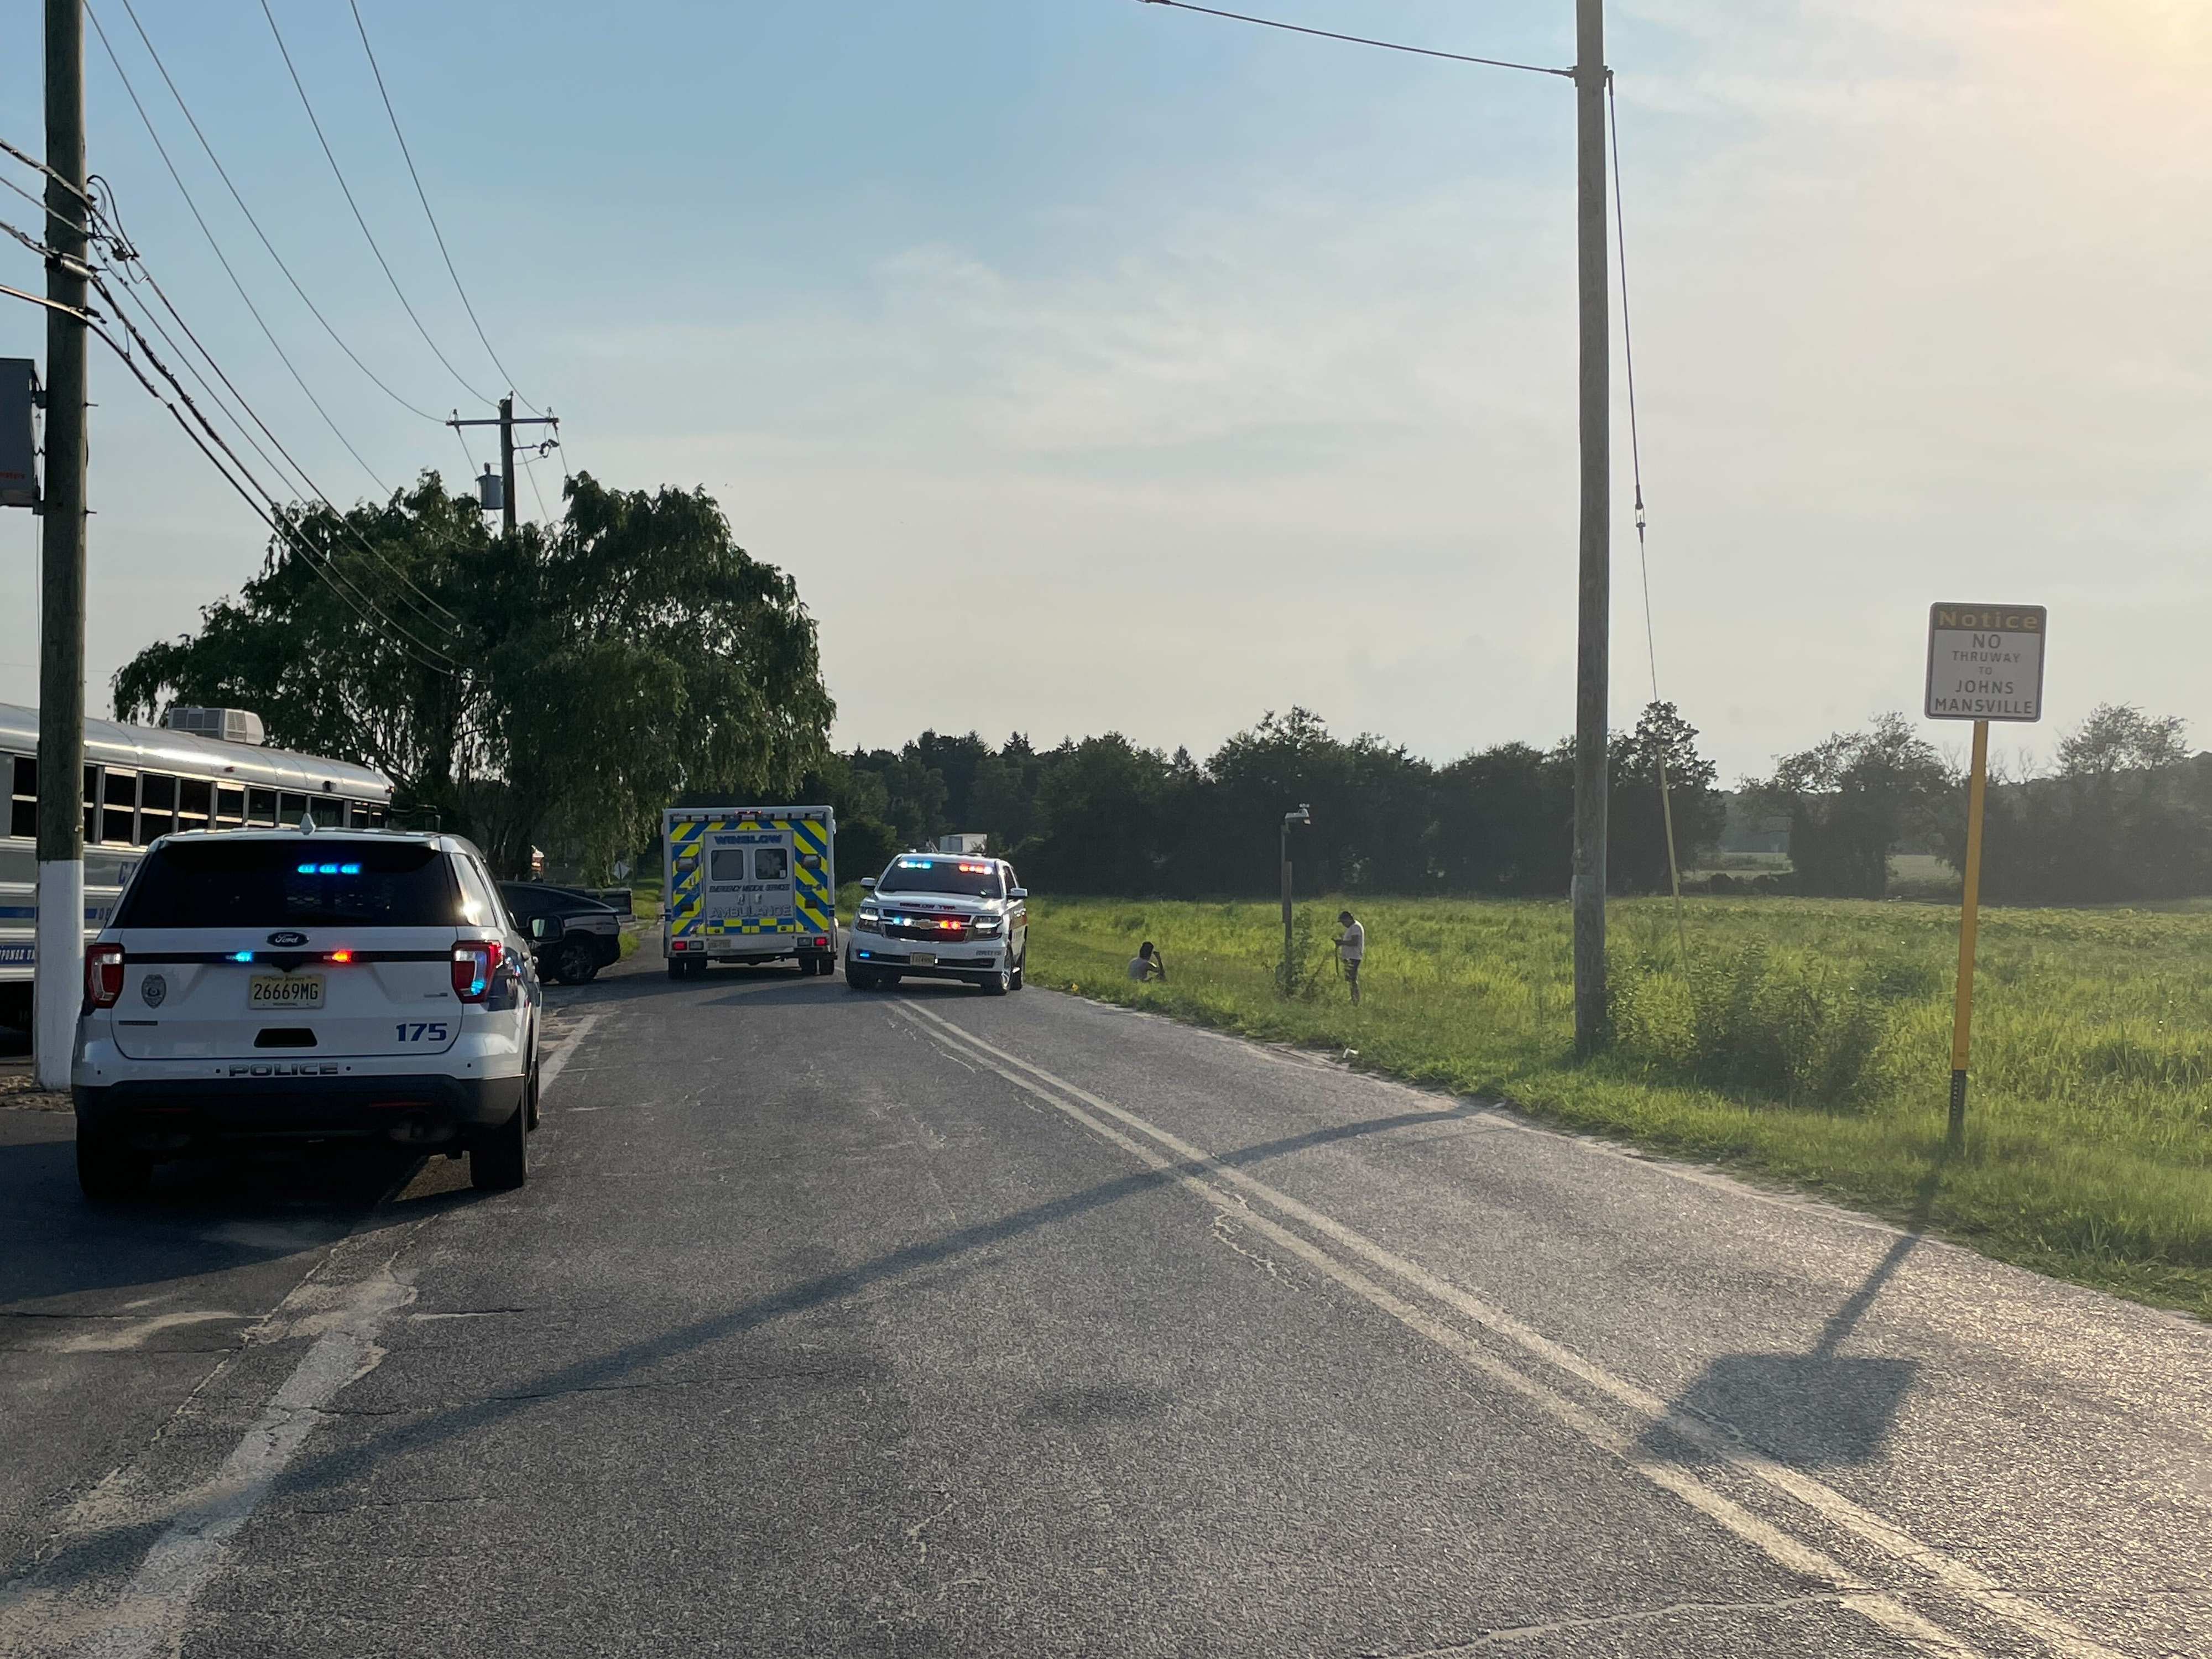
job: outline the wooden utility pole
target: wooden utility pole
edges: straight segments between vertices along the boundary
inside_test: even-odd
[[[504,533],[510,538],[516,533],[517,526],[516,484],[514,462],[513,398],[511,394],[501,398],[498,404],[503,494],[502,519]]]
[[[1608,1024],[1605,960],[1609,718],[1609,337],[1606,191],[1605,64],[1601,0],[1577,0],[1577,135],[1581,471],[1572,908],[1576,1051],[1589,1055],[1604,1044]]]
[[[497,417],[480,419],[452,418],[445,423],[457,429],[470,427],[495,426],[499,428],[501,477],[503,481],[502,525],[505,534],[511,538],[518,528],[514,429],[517,425],[551,427],[557,436],[558,421],[550,410],[544,416],[518,419],[514,416],[514,398],[511,393],[499,400]]]
[[[88,298],[84,262],[88,243],[83,90],[82,0],[45,0],[46,161],[53,175],[46,183],[47,343],[37,811],[37,904],[33,1005],[33,1066],[40,1088],[68,1089],[75,1028],[82,993],[84,897],[82,798],[84,624],[86,609],[87,331],[82,314]]]

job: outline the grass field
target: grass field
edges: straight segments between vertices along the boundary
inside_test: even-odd
[[[1610,956],[1617,1032],[1612,1052],[1585,1065],[1572,1061],[1567,906],[1558,902],[1382,901],[1358,906],[1370,940],[1361,1008],[1352,1007],[1328,956],[1337,900],[1299,907],[1306,982],[1285,1000],[1274,983],[1283,941],[1274,904],[1034,899],[1029,970],[1031,981],[1311,1048],[1355,1050],[1358,1066],[1510,1102],[1552,1122],[1729,1167],[1936,1231],[1998,1258],[2212,1319],[2212,915],[2040,910],[1984,912],[1968,1134],[1961,1155],[1944,1152],[1957,911],[1926,905],[1765,898],[1740,901],[1687,901],[1687,973],[1666,900],[1615,902]],[[1170,973],[1167,984],[1139,987],[1125,979],[1126,962],[1146,937],[1159,944]]]

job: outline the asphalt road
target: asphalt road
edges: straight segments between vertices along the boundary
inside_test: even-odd
[[[552,994],[559,1060],[526,1190],[477,1195],[454,1162],[312,1157],[170,1170],[143,1209],[93,1211],[74,1192],[65,1114],[0,1112],[0,1655],[2203,1655],[2212,1651],[2212,1330],[1990,1264],[1959,1249],[1327,1065],[1034,990],[1000,1000],[927,985],[871,995],[777,971],[671,984],[651,963]]]

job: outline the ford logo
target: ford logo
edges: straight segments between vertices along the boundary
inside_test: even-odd
[[[304,933],[288,930],[273,933],[267,936],[267,942],[270,946],[283,947],[294,947],[304,945],[307,941],[307,937]]]

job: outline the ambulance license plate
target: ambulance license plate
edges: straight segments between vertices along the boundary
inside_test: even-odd
[[[249,1008],[258,1010],[319,1010],[324,1006],[325,980],[319,975],[254,975],[249,981]]]
[[[916,952],[912,954],[909,960],[912,966],[934,966],[938,961],[934,953]]]

